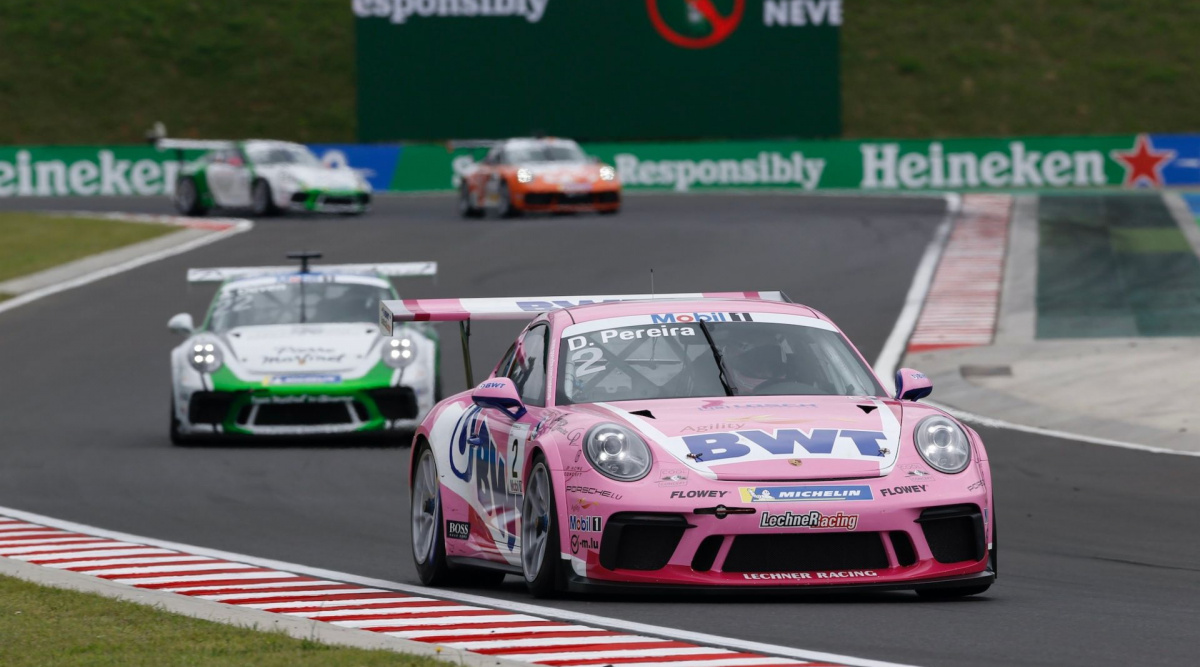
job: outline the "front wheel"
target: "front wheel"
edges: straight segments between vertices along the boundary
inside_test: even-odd
[[[459,209],[460,215],[464,218],[478,218],[482,216],[484,212],[481,208],[475,206],[472,200],[470,189],[465,179],[464,179],[460,187],[459,200]]]
[[[507,181],[502,180],[500,184],[498,192],[499,204],[498,212],[501,218],[512,218],[520,215],[521,211],[513,206],[511,192],[509,187]]]
[[[275,215],[279,210],[274,201],[270,184],[265,180],[259,179],[254,182],[252,189],[252,208],[254,215],[261,217]]]
[[[415,455],[417,463],[411,486],[411,541],[414,561],[420,580],[424,585],[436,586],[448,583],[449,569],[445,555],[445,546],[441,536],[442,512],[440,501],[440,488],[433,453],[428,443],[421,442]]]
[[[521,553],[523,574],[529,591],[536,597],[551,597],[560,590],[563,574],[560,553],[560,541],[553,487],[548,467],[544,458],[537,454],[526,486],[522,508]]]
[[[198,188],[193,178],[189,177],[182,177],[176,183],[173,201],[178,212],[187,216],[203,216],[207,211],[201,201]]]

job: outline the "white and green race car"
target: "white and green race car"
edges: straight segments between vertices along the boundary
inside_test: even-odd
[[[370,209],[373,188],[362,176],[350,168],[325,166],[304,144],[270,140],[224,141],[175,139],[162,138],[155,142],[159,149],[178,151],[182,167],[174,186],[173,201],[178,211],[185,215],[202,215],[213,208],[249,210],[258,216],[274,215],[284,211],[313,211],[359,215]],[[202,156],[189,162],[182,160],[185,151],[206,151]]]
[[[405,438],[441,397],[439,338],[430,324],[411,324],[389,338],[382,332],[377,318],[380,301],[397,298],[389,277],[436,275],[435,262],[309,266],[308,261],[321,255],[302,252],[288,256],[302,261],[301,267],[269,267],[189,269],[189,282],[221,282],[203,323],[196,328],[190,313],[177,314],[168,323],[169,329],[188,338],[171,352],[172,381],[170,435],[173,444],[229,436],[327,436],[364,433]]]

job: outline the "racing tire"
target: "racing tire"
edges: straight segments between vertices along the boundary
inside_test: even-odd
[[[255,216],[262,217],[274,216],[278,214],[279,210],[274,201],[270,185],[266,180],[260,178],[254,181],[252,188],[252,210]]]
[[[498,211],[499,216],[506,219],[516,217],[520,215],[521,211],[513,206],[510,189],[506,180],[501,180],[499,188],[499,193],[500,205]]]
[[[541,453],[536,453],[527,482],[522,507],[521,543],[522,547],[522,569],[527,588],[534,597],[541,598],[553,597],[563,589],[565,572],[560,554],[560,532],[553,487],[548,465]]]
[[[173,201],[176,209],[180,214],[188,216],[204,216],[207,212],[207,208],[202,204],[197,185],[192,177],[182,177],[176,183]]]
[[[469,187],[464,179],[460,187],[459,198],[459,209],[460,215],[464,218],[471,219],[483,217],[484,210],[473,205],[471,201],[471,197]]]
[[[434,455],[428,443],[423,440],[417,443],[413,454],[415,462],[413,476],[410,486],[410,541],[414,564],[422,584],[429,586],[441,586],[451,582],[450,568],[446,559],[439,485]]]

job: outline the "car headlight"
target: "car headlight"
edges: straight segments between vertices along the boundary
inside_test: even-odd
[[[411,364],[417,356],[417,348],[416,341],[407,335],[396,338],[389,338],[383,347],[383,359],[386,364],[394,368],[403,368]]]
[[[194,369],[202,373],[212,373],[221,367],[223,363],[223,356],[220,348],[210,341],[197,341],[192,346],[187,359]]]
[[[601,179],[605,181],[612,181],[616,179],[616,174],[615,169],[609,166],[602,166],[599,170],[599,175]]]
[[[964,431],[954,421],[939,415],[935,415],[927,418],[920,422],[915,431],[915,441],[918,452],[927,463],[940,472],[953,474],[963,471],[970,461],[970,444]]]
[[[525,168],[521,168],[517,170],[517,181],[520,183],[529,183],[533,181],[533,176],[532,172]]]
[[[652,462],[649,446],[635,433],[622,425],[605,423],[592,427],[587,433],[584,445],[584,452],[590,464],[601,474],[618,481],[635,481],[642,478],[649,472]]]

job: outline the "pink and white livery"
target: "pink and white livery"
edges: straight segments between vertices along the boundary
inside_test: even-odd
[[[428,585],[497,582],[505,573],[522,575],[533,594],[623,588],[766,589],[825,591],[833,589],[914,589],[923,596],[954,597],[983,593],[996,579],[996,521],[987,454],[978,434],[938,409],[915,402],[931,393],[930,380],[911,368],[898,371],[896,397],[890,398],[865,360],[826,316],[774,292],[385,301],[380,309],[384,329],[406,321],[460,321],[466,350],[470,319],[533,319],[484,382],[437,404],[416,431],[410,470],[413,556],[422,581]]]

